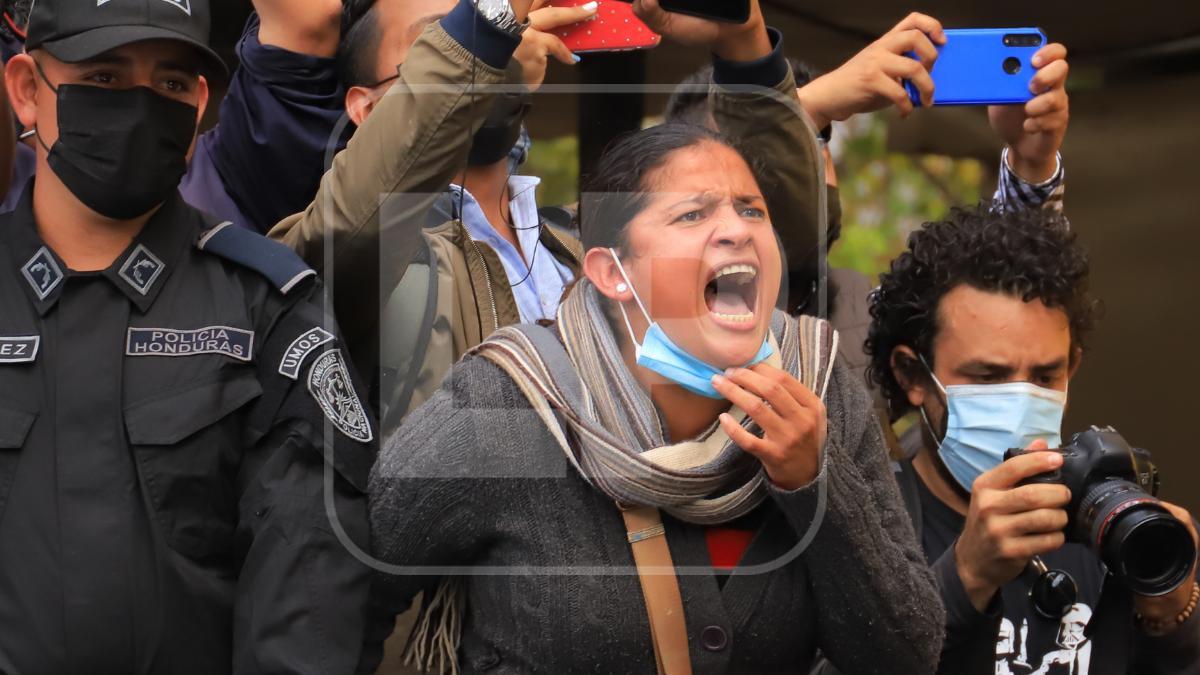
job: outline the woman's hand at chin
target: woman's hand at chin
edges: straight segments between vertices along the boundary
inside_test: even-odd
[[[820,452],[827,434],[826,408],[820,398],[788,373],[766,364],[760,364],[747,368],[729,369],[724,376],[714,376],[713,383],[715,389],[747,414],[763,431],[762,437],[756,436],[737,423],[728,412],[720,416],[721,427],[737,445],[760,460],[772,482],[783,490],[796,490],[809,484],[816,478],[820,465]]]

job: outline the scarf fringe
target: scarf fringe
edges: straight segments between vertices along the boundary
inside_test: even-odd
[[[465,603],[465,585],[462,579],[457,577],[444,577],[440,581],[434,595],[423,604],[403,655],[403,664],[413,665],[422,672],[432,672],[441,675],[458,675],[458,653]]]

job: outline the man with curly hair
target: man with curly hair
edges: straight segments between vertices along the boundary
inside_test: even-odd
[[[1164,598],[1133,597],[1133,614],[1126,603],[1099,602],[1105,570],[1085,546],[1063,542],[1070,491],[1062,485],[1018,485],[1023,479],[1061,466],[1059,453],[1037,452],[1002,461],[1008,447],[1058,448],[1069,382],[1081,364],[1085,337],[1096,321],[1098,304],[1088,290],[1089,262],[1064,219],[1046,211],[1004,211],[982,206],[954,210],[945,221],[927,224],[910,236],[907,249],[894,261],[871,300],[872,323],[867,344],[870,377],[880,388],[896,417],[917,411],[919,421],[900,440],[912,457],[897,464],[896,475],[925,554],[936,575],[947,611],[947,636],[939,673],[1061,673],[1075,675],[1194,673],[1200,662],[1200,618],[1186,612],[1195,586],[1189,582]],[[1078,587],[1078,599],[1059,616],[1047,617],[1034,610],[1028,593],[1037,575],[1027,571],[1036,556],[1049,568],[1070,573]],[[1167,504],[1173,513],[1196,534],[1192,519],[1183,509]],[[1083,630],[1094,615],[1096,632]]]

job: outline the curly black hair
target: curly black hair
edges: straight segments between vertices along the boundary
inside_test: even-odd
[[[905,344],[934,366],[931,347],[938,330],[938,310],[941,299],[950,291],[964,284],[984,291],[1005,293],[1029,302],[1036,299],[1053,308],[1061,308],[1068,317],[1073,347],[1084,348],[1084,338],[1099,318],[1100,304],[1089,293],[1089,260],[1063,216],[1041,210],[1004,211],[985,203],[974,207],[953,209],[946,220],[925,224],[909,236],[907,249],[895,259],[870,300],[872,321],[865,349],[870,358],[869,376],[888,400],[894,419],[912,408],[890,365],[894,348]],[[902,365],[913,370],[905,375],[917,380],[925,376],[923,368],[915,362]]]

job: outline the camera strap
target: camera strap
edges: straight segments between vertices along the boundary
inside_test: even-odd
[[[660,512],[652,507],[636,507],[621,510],[627,531],[627,536],[638,572],[648,614],[658,675],[690,675],[692,671],[689,654],[687,629],[678,579],[668,545]]]

